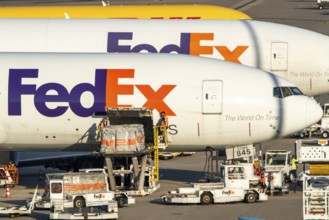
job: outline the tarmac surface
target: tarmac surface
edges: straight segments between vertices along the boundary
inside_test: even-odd
[[[137,197],[136,204],[119,209],[119,218],[124,220],[133,219],[148,220],[155,219],[159,220],[166,219],[185,220],[208,219],[237,220],[239,216],[256,218],[270,220],[296,220],[303,219],[302,208],[302,195],[301,188],[297,187],[296,193],[292,192],[286,195],[271,196],[267,202],[258,202],[251,204],[240,203],[222,204],[216,204],[207,206],[197,205],[172,205],[164,204],[160,198],[160,196],[171,190],[181,187],[186,186],[191,182],[199,182],[204,176],[204,168],[206,155],[203,151],[190,157],[179,157],[166,161],[160,161],[160,180],[161,188],[151,195],[143,197]],[[206,0],[200,1],[178,0],[156,0],[152,1],[148,0],[128,0],[124,1],[118,0],[104,1],[110,5],[141,4],[203,4],[218,5],[240,10],[249,15],[256,20],[268,21],[295,26],[311,30],[327,35],[329,35],[329,9],[319,10],[317,8],[315,0],[222,0]],[[24,205],[27,198],[31,198],[36,185],[39,185],[41,194],[44,186],[43,181],[38,181],[39,167],[32,168],[21,168],[21,174],[20,185],[11,190],[11,199],[5,199],[5,189],[0,188],[0,206],[19,205]],[[0,0],[0,5],[5,6],[44,5],[101,5],[101,0],[4,0]],[[279,149],[294,150],[294,139],[284,139],[267,142],[262,144],[262,151],[264,152],[268,149]],[[49,211],[43,210],[37,210],[30,216],[18,218],[23,220],[30,219],[48,219],[49,215]],[[323,103],[328,101],[328,95],[316,98]],[[3,219],[9,219],[9,217],[0,217]]]
[[[215,204],[206,206],[200,205],[176,205],[166,204],[159,198],[164,194],[179,187],[186,187],[192,182],[197,182],[204,181],[204,172],[206,152],[199,152],[192,156],[178,157],[168,160],[160,160],[160,181],[161,187],[157,191],[150,195],[136,198],[136,204],[119,209],[119,218],[125,220],[135,219],[152,220],[166,220],[170,219],[181,220],[217,219],[230,220],[236,220],[240,217],[250,217],[269,220],[292,220],[302,219],[302,190],[298,185],[295,194],[293,191],[294,185],[291,186],[291,190],[289,194],[270,196],[268,201],[249,204],[242,202],[226,204]],[[39,171],[41,168],[43,174],[46,170],[41,167],[32,167],[30,168],[21,168],[21,174],[20,185],[14,188],[10,189],[11,195],[10,199],[5,199],[5,189],[0,187],[0,206],[19,205],[24,205],[27,198],[32,198],[35,186],[39,185],[39,193],[43,193],[44,182],[39,180]],[[295,139],[289,138],[273,141],[262,144],[261,148],[263,152],[269,149],[274,149],[278,150],[283,149],[294,151],[294,145]],[[22,220],[33,219],[48,219],[49,211],[45,210],[35,210],[31,216],[18,217]],[[48,170],[51,172],[59,172],[56,170]],[[10,219],[5,216],[1,219]],[[301,170],[301,165],[298,170]]]
[[[136,198],[136,204],[119,209],[119,218],[122,219],[164,220],[172,219],[183,220],[206,219],[215,219],[236,220],[240,217],[250,217],[271,220],[298,219],[302,219],[302,194],[300,186],[296,188],[296,193],[293,192],[293,185],[289,194],[270,196],[268,201],[260,202],[249,204],[243,202],[226,204],[215,204],[206,206],[202,205],[176,205],[166,204],[159,198],[168,191],[173,190],[179,187],[186,187],[192,182],[197,182],[204,181],[204,172],[206,152],[199,152],[192,156],[178,157],[168,160],[160,160],[160,189],[150,195]],[[39,185],[39,193],[43,193],[44,181],[39,181],[39,169],[44,173],[45,169],[41,167],[21,168],[20,185],[10,189],[11,198],[5,198],[5,189],[0,187],[0,206],[21,205],[25,204],[26,199],[31,198],[34,191],[35,186]],[[273,141],[262,145],[262,151],[269,149],[281,149],[294,150],[294,139],[287,138],[280,140]],[[45,210],[35,210],[31,216],[19,217],[19,219],[48,219],[49,211]],[[57,170],[49,170],[53,173]],[[10,218],[5,216],[2,219]]]

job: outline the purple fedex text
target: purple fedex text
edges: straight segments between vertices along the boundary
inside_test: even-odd
[[[34,104],[39,113],[45,116],[52,117],[56,117],[65,113],[69,107],[77,115],[83,117],[91,116],[95,111],[104,111],[106,91],[105,93],[106,86],[104,82],[106,82],[106,70],[96,70],[95,79],[95,84],[93,85],[89,83],[81,83],[73,87],[71,91],[69,91],[62,85],[58,83],[52,82],[41,85],[37,88],[35,84],[23,84],[23,79],[28,78],[38,78],[38,69],[10,69],[9,74],[8,103],[8,115],[22,115],[22,97],[25,96],[30,95],[34,96]],[[87,108],[82,105],[80,100],[82,95],[85,92],[89,92],[93,94],[95,102],[91,107]],[[45,104],[50,102],[62,102],[69,104],[56,107],[51,109]],[[46,94],[50,91],[54,91],[58,94],[54,95]]]
[[[190,33],[182,33],[181,36],[180,42],[180,46],[174,44],[170,44],[166,45],[159,50],[159,51],[153,46],[149,44],[139,44],[133,47],[129,45],[120,45],[119,42],[121,40],[132,40],[133,38],[133,33],[131,32],[109,32],[108,35],[108,43],[107,52],[131,52],[138,53],[142,51],[146,51],[152,53],[167,53],[176,52],[180,54],[190,54]]]

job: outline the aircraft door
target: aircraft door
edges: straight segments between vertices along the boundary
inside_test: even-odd
[[[204,82],[203,80],[202,91],[202,113],[205,114],[221,114],[222,112],[222,87],[223,82],[220,80],[205,80]]]
[[[283,71],[287,70],[288,66],[288,43],[286,42],[273,42],[271,46],[271,71]]]

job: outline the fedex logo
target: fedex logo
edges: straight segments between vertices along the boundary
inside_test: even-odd
[[[236,46],[232,51],[226,46],[219,45],[209,46],[202,46],[200,41],[213,41],[214,37],[214,33],[181,33],[180,40],[180,45],[171,44],[165,45],[160,49],[158,51],[152,44],[139,44],[133,47],[130,45],[124,45],[120,44],[120,40],[133,40],[133,32],[108,32],[108,39],[107,52],[113,53],[114,52],[131,52],[138,53],[142,51],[146,51],[152,53],[167,53],[176,52],[180,54],[186,54],[199,56],[206,55],[213,55],[215,50],[220,53],[224,60],[233,62],[241,64],[239,60],[240,56],[247,50],[248,46]]]
[[[48,117],[57,117],[62,115],[70,108],[77,116],[86,117],[90,116],[95,112],[103,112],[105,107],[131,107],[131,104],[123,104],[118,102],[118,95],[134,95],[135,87],[147,100],[142,107],[148,107],[159,112],[164,111],[171,116],[175,115],[172,109],[165,103],[164,99],[177,85],[163,85],[155,91],[150,85],[142,84],[120,84],[118,79],[125,78],[129,78],[133,79],[135,75],[135,69],[97,69],[95,72],[95,80],[94,84],[85,82],[75,85],[70,91],[62,84],[55,82],[51,82],[40,85],[23,83],[23,79],[33,78],[38,79],[39,69],[9,69],[9,75],[8,102],[8,115],[13,116],[22,115],[22,99],[26,96],[33,96],[35,109],[41,114]],[[81,99],[82,95],[87,92],[91,93],[94,98],[94,103],[89,107],[82,106]],[[47,103],[59,103],[56,107],[51,108],[47,106]]]
[[[94,194],[94,199],[101,199],[105,198],[105,194]]]

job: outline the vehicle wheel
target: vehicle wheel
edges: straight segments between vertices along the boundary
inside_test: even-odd
[[[171,158],[167,156],[164,156],[163,159],[165,160],[169,160]]]
[[[329,134],[329,133],[325,131],[325,132],[322,133],[322,137],[324,138],[328,138]]]
[[[323,8],[322,4],[321,6],[320,4],[319,9],[322,10]]]
[[[256,201],[256,197],[255,193],[247,193],[245,197],[245,201],[248,203],[254,203]]]
[[[80,197],[76,197],[74,200],[74,207],[77,208],[81,208],[85,207],[85,199],[83,197],[79,196]]]
[[[15,218],[16,216],[17,215],[13,213],[11,214],[10,215],[11,218]]]
[[[209,205],[209,204],[213,203],[213,195],[209,192],[205,192],[201,194],[201,204],[205,205]]]
[[[121,196],[117,197],[116,199],[118,206],[118,208],[123,208],[125,204],[125,198]]]
[[[305,134],[303,133],[302,134],[301,132],[300,137],[302,140],[305,136]]]

